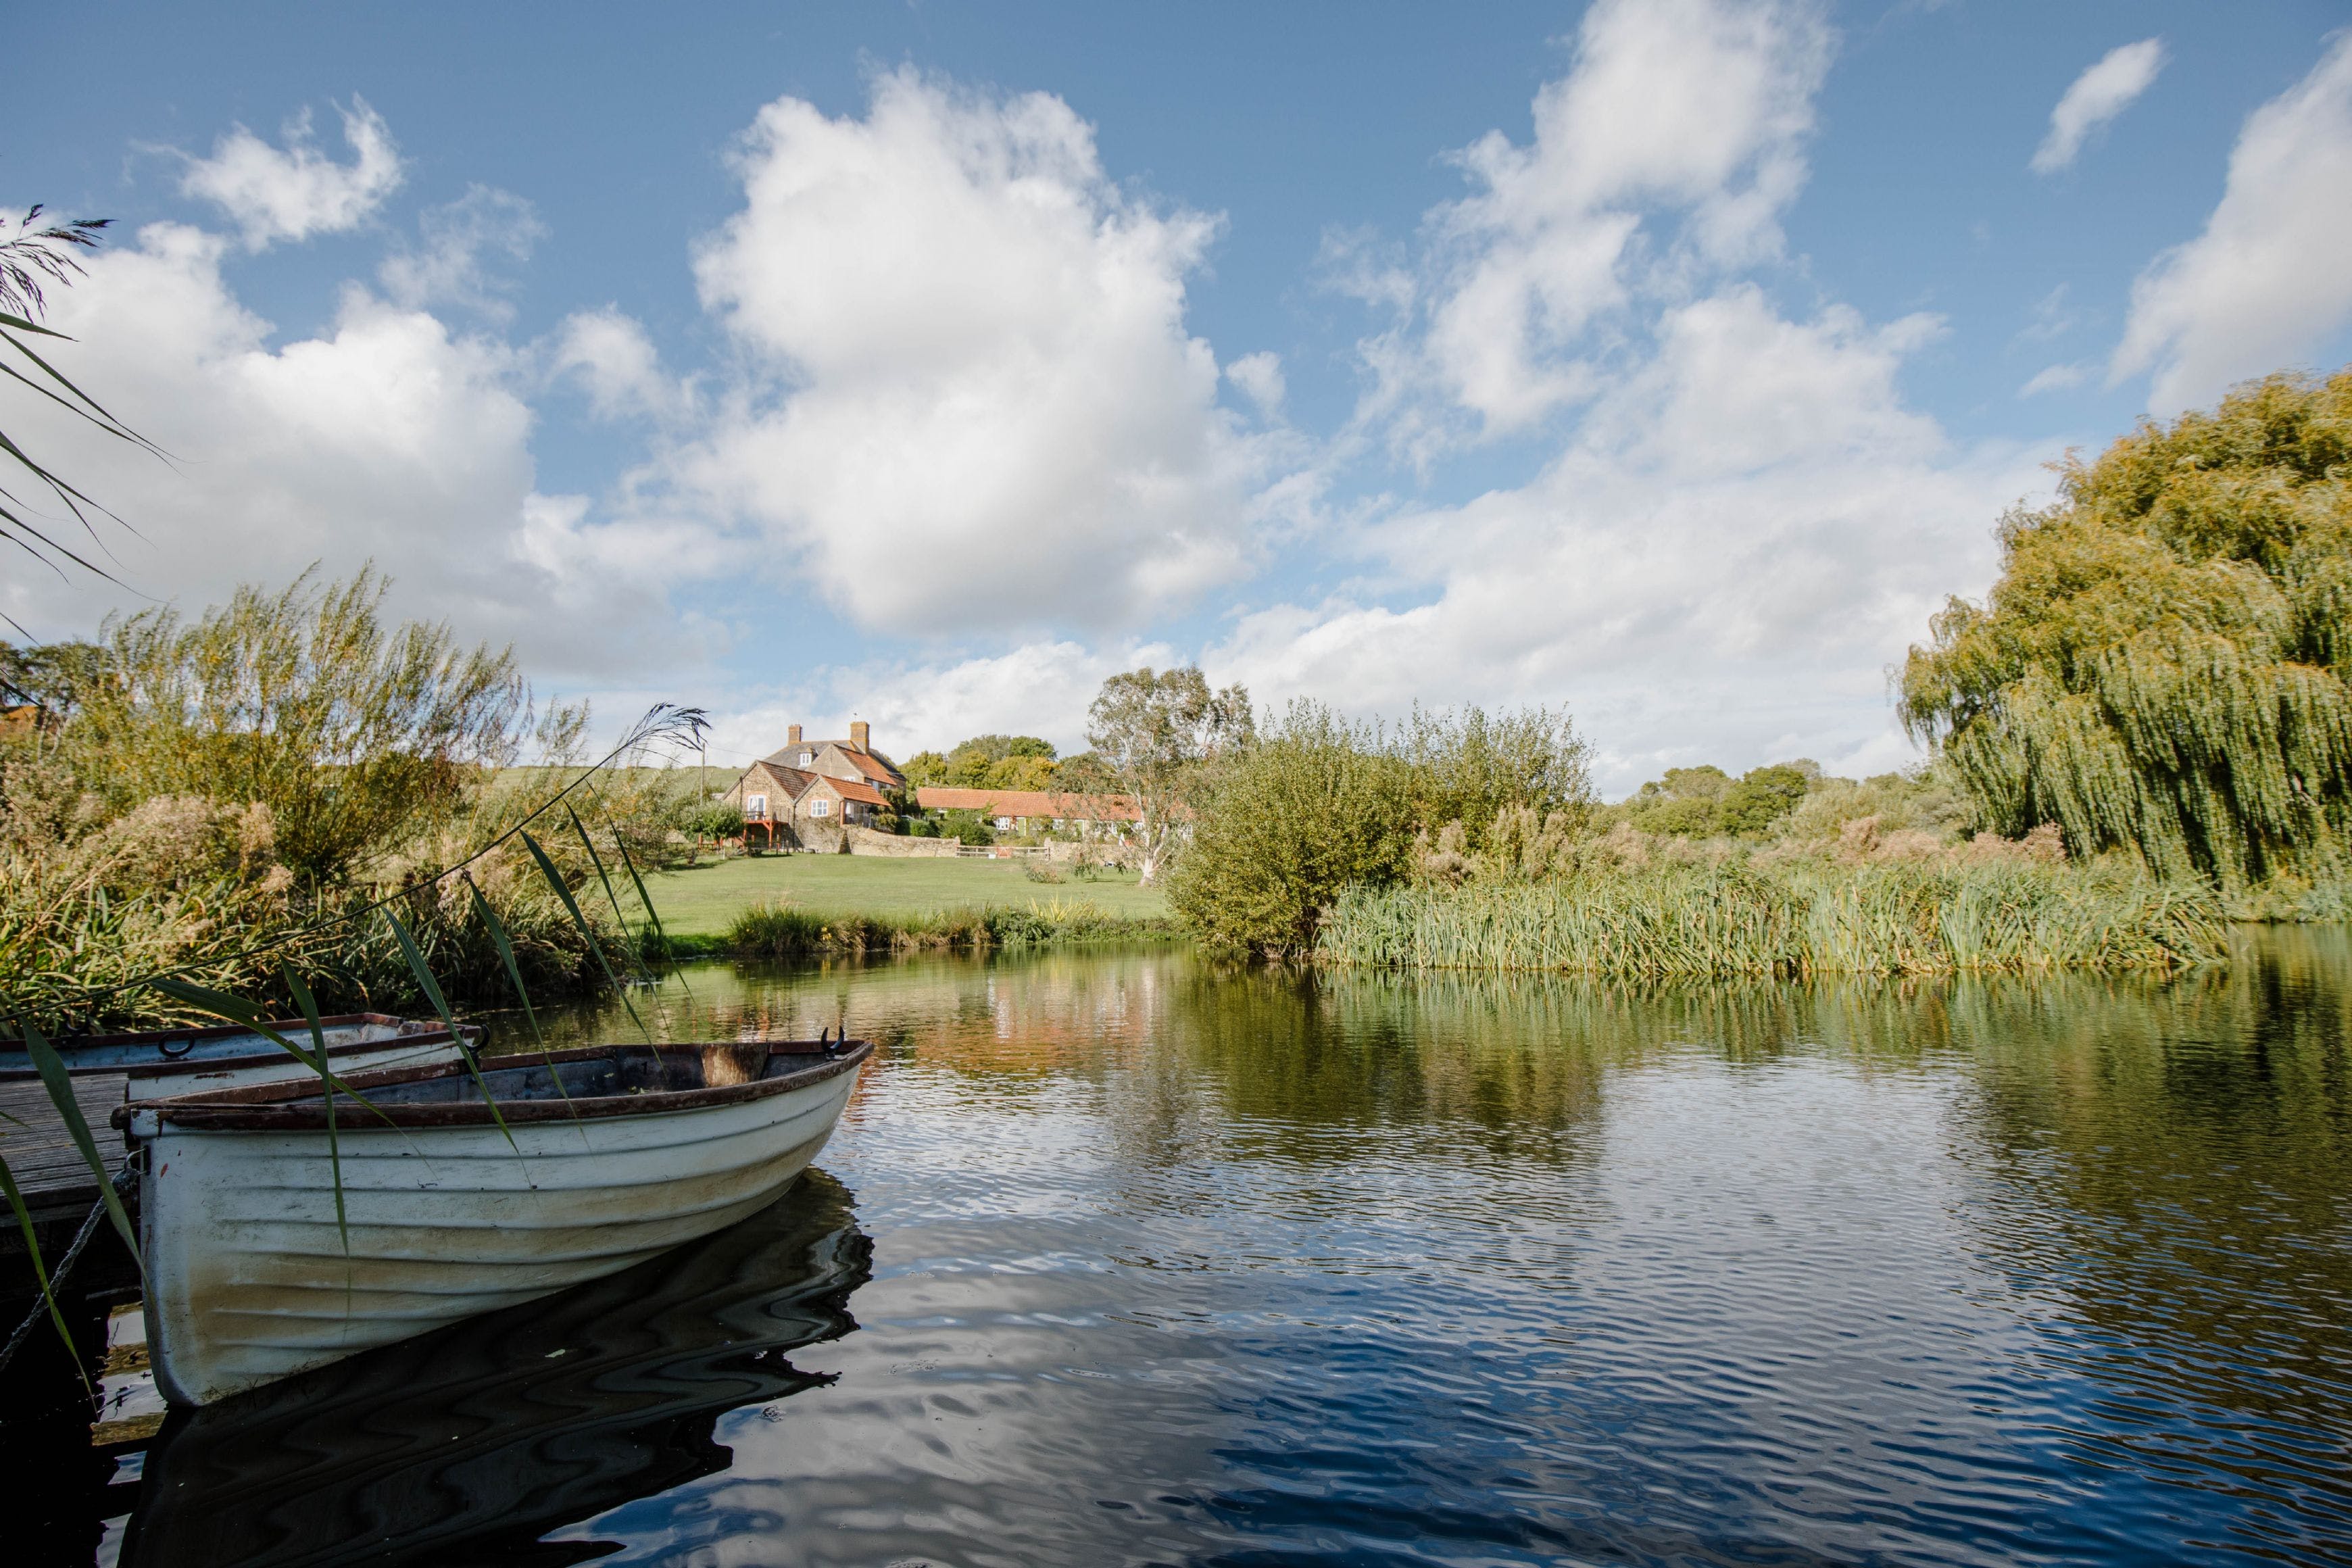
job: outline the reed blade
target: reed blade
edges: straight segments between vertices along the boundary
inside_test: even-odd
[[[388,908],[383,912],[415,980],[459,1047],[460,1055],[493,1119],[510,1147],[520,1156],[520,1149],[484,1079],[478,1062],[472,1052],[466,1050],[455,1016],[411,931]]]
[[[604,949],[571,891],[541,845],[527,831],[520,836],[551,888],[555,891],[611,984],[620,995],[625,1008],[650,1045],[656,1045],[652,1032],[636,1011],[625,986],[612,967]]]
[[[95,1141],[72,1092],[70,1076],[55,1048],[27,1018],[19,1017],[19,1026],[28,1052],[52,1103],[56,1107],[81,1156],[91,1170],[110,1217],[144,1278],[144,1264],[136,1235],[112,1184],[114,1174],[98,1151]]]
[[[663,923],[629,852],[624,837],[615,828],[612,830],[625,867],[634,885],[660,945],[664,960],[671,960],[672,951]],[[682,987],[691,994],[682,971],[676,974]]]
[[[508,931],[469,873],[464,874],[477,912],[491,937],[515,991],[537,1045],[544,1050],[545,1043]]]
[[[472,894],[476,908],[499,952],[534,1037],[534,1042],[543,1053],[547,1048],[529,997],[509,938],[502,923],[468,872],[465,879]],[[558,1096],[571,1108],[571,1098],[560,1072],[551,1061],[547,1067]],[[571,1110],[576,1120],[576,1108]]]
[[[611,904],[626,943],[631,937],[627,920],[604,862],[575,811],[567,805],[566,814],[595,871]],[[641,976],[646,973],[642,961],[635,961],[634,965]]]
[[[68,1350],[86,1390],[89,1387],[87,1373],[82,1370],[80,1356],[52,1289],[29,1211],[5,1159],[0,1159],[0,1186],[17,1221],[52,1323]]]
[[[348,1268],[350,1251],[344,1190],[341,1183],[334,1093],[323,1026],[312,993],[289,965],[281,965],[282,976],[310,1027],[322,1087],[335,1209],[339,1234],[347,1264],[347,1305],[351,1282]]]
[[[322,1049],[316,1059],[274,1027],[274,1023],[260,1007],[239,997],[179,980],[161,979],[149,982],[151,987],[184,1004],[251,1030],[279,1047],[308,1068],[319,1073],[333,1090],[345,1094],[389,1125],[394,1125],[386,1114],[331,1072],[331,1062]]]

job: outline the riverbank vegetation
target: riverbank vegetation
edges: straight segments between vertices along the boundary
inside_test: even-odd
[[[1756,769],[1738,781],[1715,767],[1676,770],[1616,806],[1595,804],[1587,781],[1586,750],[1564,715],[1539,709],[1513,714],[1414,715],[1393,731],[1300,702],[1255,746],[1212,770],[1193,846],[1178,870],[1171,900],[1189,928],[1213,949],[1353,965],[1544,970],[1652,978],[1832,973],[1899,974],[2075,967],[2169,968],[2219,958],[2225,910],[2213,888],[2195,879],[2162,879],[2126,860],[2071,861],[2054,826],[2012,839],[1968,832],[1960,793],[1935,768],[1860,781],[1828,778],[1808,760]]]
[[[1090,900],[1029,900],[1020,905],[990,905],[912,913],[819,912],[781,900],[760,903],[742,912],[730,924],[720,945],[729,956],[745,959],[782,959],[856,953],[964,951],[978,952],[1046,945],[1169,941],[1178,934],[1175,925],[1164,918],[1112,913]]]
[[[1204,765],[1172,900],[1186,926],[1213,950],[1361,965],[1557,970],[1653,977],[2182,967],[2220,958],[2228,918],[2340,919],[2352,912],[2352,371],[2324,380],[2282,374],[2236,390],[2213,412],[2142,426],[2093,463],[2069,460],[2056,506],[2003,521],[2003,573],[1984,606],[1953,601],[1902,672],[1901,718],[1932,754],[1913,771],[1848,781],[1798,758],[1733,773],[1710,765],[1674,769],[1613,805],[1592,798],[1581,744],[1560,713],[1414,715],[1400,728],[1350,721],[1309,702]]]
[[[490,852],[462,879],[428,879],[502,836],[544,799],[499,772],[525,749],[562,758],[578,750],[585,710],[536,708],[509,653],[457,644],[446,626],[384,622],[382,580],[366,570],[346,584],[302,579],[278,592],[250,586],[194,621],[162,607],[108,623],[96,642],[4,651],[10,721],[0,729],[0,966],[6,1008],[48,1030],[134,1026],[186,1017],[174,1003],[131,982],[167,971],[215,989],[289,1009],[280,966],[291,963],[328,1010],[419,1005],[415,976],[384,921],[347,918],[389,897],[453,1002],[504,1003],[512,990],[484,908],[505,928],[520,971],[534,992],[558,994],[603,983],[587,934],[516,841]],[[615,863],[658,791],[624,780],[604,795],[580,795],[581,831],[561,816],[537,834],[572,889],[602,890],[584,837],[593,833]],[[621,947],[628,879],[616,862],[620,899],[576,900],[599,942]]]

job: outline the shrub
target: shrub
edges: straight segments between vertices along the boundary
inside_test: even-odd
[[[968,846],[985,847],[997,843],[996,831],[976,809],[950,809],[939,813],[937,832],[940,837],[954,838]]]
[[[1350,724],[1318,703],[1294,703],[1281,725],[1253,747],[1227,753],[1209,769],[1189,852],[1179,861],[1169,895],[1179,918],[1212,949],[1276,955],[1304,954],[1312,949],[1319,912],[1350,886],[1383,886],[1407,874],[1412,843],[1412,769],[1374,727]]]

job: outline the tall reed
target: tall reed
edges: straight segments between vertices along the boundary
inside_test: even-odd
[[[2206,889],[2094,867],[1942,862],[1761,868],[1735,862],[1587,873],[1547,883],[1349,889],[1321,921],[1316,955],[1328,963],[1416,969],[1538,970],[1631,978],[1685,979],[1838,973],[1900,975],[2068,969],[2167,969],[2219,961],[2226,952],[2222,909]]]
[[[840,953],[990,949],[1109,941],[1166,939],[1174,933],[1169,921],[1114,916],[1088,900],[1033,900],[1024,905],[976,907],[906,915],[818,914],[781,900],[755,904],[737,917],[723,938],[727,952],[738,958],[786,958]]]

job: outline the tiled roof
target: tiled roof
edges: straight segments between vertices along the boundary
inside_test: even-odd
[[[843,749],[845,755],[872,782],[896,786],[902,783],[901,776],[870,754],[845,745]]]
[[[788,797],[795,800],[803,793],[817,775],[808,772],[783,766],[766,760],[752,763],[730,794],[741,795],[746,784],[752,782],[754,774],[764,775],[767,782],[782,790]]]
[[[837,748],[867,780],[894,787],[901,784],[901,776],[869,752],[862,751],[847,740],[816,740],[791,743],[763,760],[778,765],[788,765],[785,760],[804,752],[814,758],[828,747]]]
[[[1090,795],[1050,791],[992,790],[924,785],[917,791],[918,804],[924,809],[982,810],[993,816],[1102,821],[1134,821],[1140,816],[1132,799],[1123,795]]]
[[[829,787],[844,799],[856,801],[885,809],[888,808],[890,803],[868,784],[821,774],[814,776],[816,781]]]

